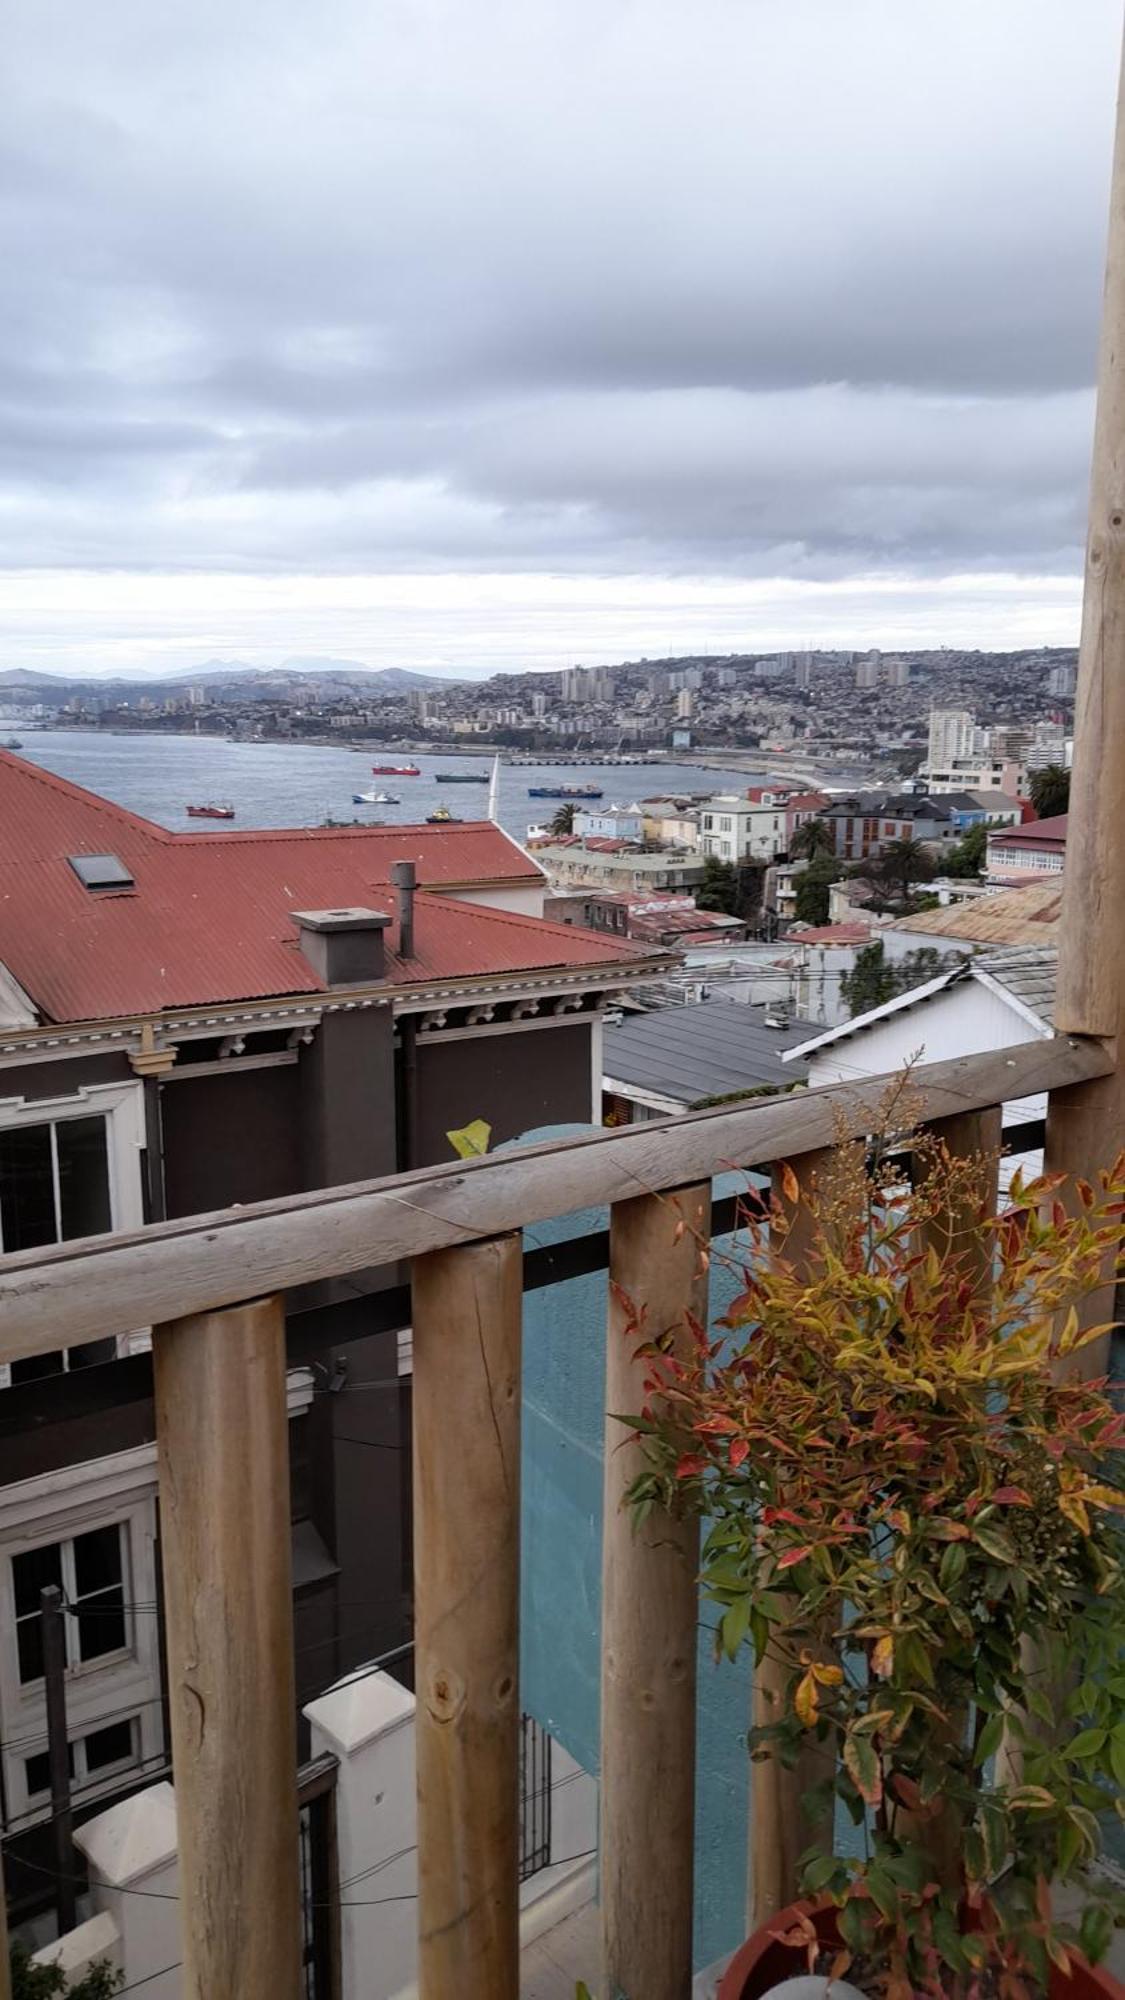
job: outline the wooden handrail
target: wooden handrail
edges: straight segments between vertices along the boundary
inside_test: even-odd
[[[88,1239],[0,1259],[0,1362],[126,1333],[132,1329],[516,1229],[572,1210],[675,1188],[730,1169],[763,1166],[863,1134],[893,1077],[886,1076],[710,1110],[411,1173],[155,1225],[138,1232]],[[930,1121],[1109,1075],[1114,1060],[1100,1040],[1056,1038],[915,1068],[911,1090],[916,1116]]]

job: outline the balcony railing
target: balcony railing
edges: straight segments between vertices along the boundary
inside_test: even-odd
[[[522,1227],[579,1208],[609,1204],[605,1409],[619,1414],[640,1406],[640,1371],[622,1337],[623,1295],[645,1301],[650,1328],[670,1328],[707,1308],[697,1237],[711,1235],[711,1182],[718,1173],[788,1163],[803,1180],[834,1141],[867,1133],[888,1078],[707,1112],[11,1257],[0,1268],[0,1359],[15,1359],[152,1325],[169,1680],[178,1811],[186,2000],[299,2000],[301,1957],[286,1441],[284,1291],[299,1285],[409,1259],[412,1276],[420,1992],[425,2000],[514,2000],[518,1992],[519,1762],[518,1600]],[[653,1517],[635,1533],[619,1504],[629,1471],[612,1418],[605,1457],[602,1650],[602,1899],[607,1991],[640,2000],[684,2000],[690,1990],[697,1592],[694,1545],[685,1528]],[[1002,1102],[1048,1092],[1048,1163],[1089,1174],[1097,1092],[1114,1085],[1114,1051],[1098,1039],[1062,1037],[914,1070],[911,1108],[959,1154],[996,1147]],[[778,1771],[755,1787],[753,1910],[773,1911],[794,1892],[800,1775]],[[673,1201],[691,1226],[677,1236],[669,1214]]]

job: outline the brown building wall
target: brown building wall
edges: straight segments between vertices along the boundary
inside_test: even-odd
[[[165,1202],[169,1219],[230,1205],[280,1197],[302,1187],[299,1127],[298,1065],[285,1066],[203,1076],[166,1084],[161,1091]]]
[[[591,1020],[560,1020],[557,1025],[504,1035],[483,1035],[445,1043],[419,1036],[417,1052],[418,1165],[435,1164],[456,1157],[446,1134],[481,1118],[490,1124],[492,1148],[542,1124],[587,1121],[592,1117]]]

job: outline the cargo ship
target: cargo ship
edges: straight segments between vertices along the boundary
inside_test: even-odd
[[[421,775],[420,768],[416,764],[398,765],[393,764],[377,765],[373,764],[371,768],[374,775],[379,776],[406,777],[416,777]]]
[[[554,787],[546,786],[528,787],[528,797],[565,801],[598,800],[604,796],[603,789],[590,785],[566,785]]]
[[[194,818],[225,820],[232,820],[236,817],[234,804],[212,802],[203,804],[188,804],[185,808],[187,816]]]
[[[435,781],[441,783],[457,784],[470,783],[486,785],[491,781],[488,773],[472,772],[437,772]]]

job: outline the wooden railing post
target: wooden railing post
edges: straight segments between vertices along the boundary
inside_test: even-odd
[[[797,1857],[817,1839],[831,1840],[832,1824],[831,1808],[812,1818],[803,1806],[805,1795],[831,1773],[831,1764],[823,1746],[811,1741],[788,1769],[771,1753],[751,1766],[751,1805],[748,1856],[748,1928],[756,1930],[795,1900],[799,1893]],[[796,1205],[785,1196],[779,1165],[772,1172],[772,1195],[785,1215],[783,1256],[798,1270],[807,1268],[814,1229],[805,1202],[830,1165],[832,1150],[825,1147],[797,1157],[790,1163],[799,1187]],[[753,1718],[755,1726],[766,1726],[778,1719],[786,1685],[792,1677],[785,1662],[769,1652],[754,1669]]]
[[[517,2000],[519,1988],[518,1899],[518,1637],[522,1244],[516,1233],[416,1258],[413,1269],[413,1441],[420,2000]]]
[[[1125,1144],[1125,73],[1123,69],[1112,177],[1082,624],[1075,715],[1075,735],[1060,933],[1056,1025],[1062,1033],[1104,1037],[1115,1049],[1116,1067],[1110,1075],[1051,1094],[1047,1119],[1046,1168],[1093,1180]],[[1089,1326],[1113,1318],[1113,1287],[1107,1267],[1107,1283],[1080,1308],[1080,1322]],[[1073,1360],[1084,1375],[1104,1373],[1108,1358],[1108,1337],[1079,1350]]]
[[[626,2000],[688,2000],[692,1975],[695,1701],[698,1606],[698,1530],[695,1522],[676,1522],[656,1511],[636,1530],[621,1501],[639,1466],[636,1444],[615,1417],[640,1411],[646,1365],[633,1360],[635,1341],[674,1329],[677,1344],[689,1343],[685,1314],[706,1322],[708,1284],[699,1242],[710,1242],[710,1183],[701,1183],[665,1197],[647,1194],[611,1208],[603,1540],[601,1755],[601,1896],[606,1994]],[[643,1333],[628,1338],[631,1307],[644,1310]]]
[[[300,1986],[298,1840],[285,1337],[282,1301],[273,1297],[157,1326],[153,1346],[167,1652],[179,1851],[184,2000],[297,2000]]]

